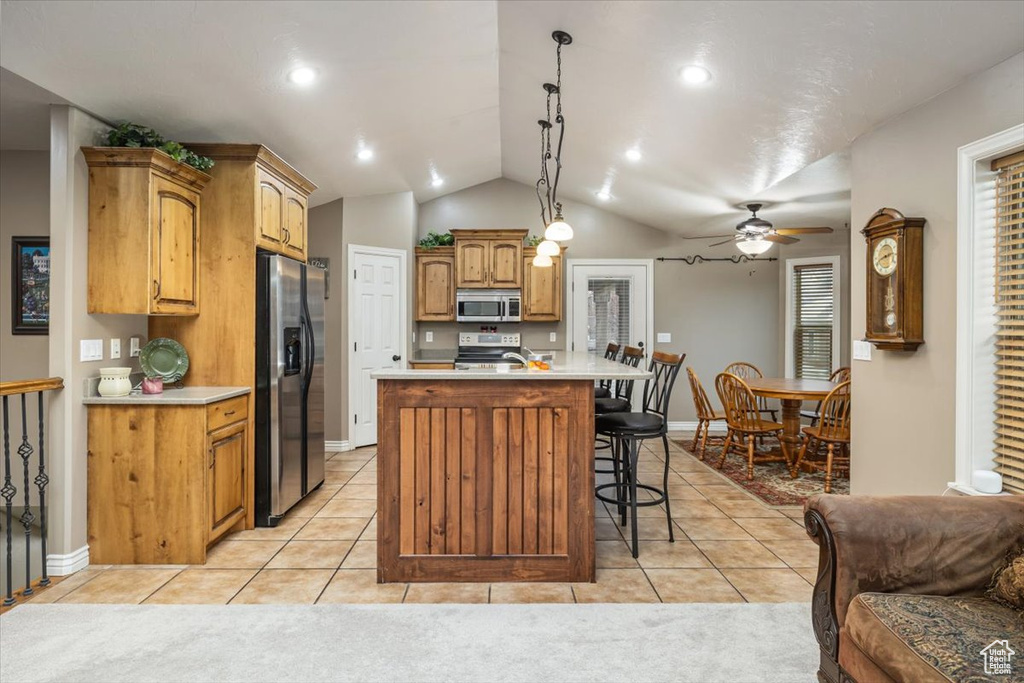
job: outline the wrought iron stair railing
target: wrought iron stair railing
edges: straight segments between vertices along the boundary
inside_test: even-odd
[[[63,389],[63,378],[55,378],[0,382],[0,400],[2,404],[3,468],[3,482],[0,491],[4,506],[2,517],[6,545],[3,607],[13,605],[17,601],[14,589],[14,523],[16,518],[23,528],[25,540],[24,555],[25,568],[23,589],[19,591],[21,597],[27,598],[36,592],[36,587],[47,587],[50,583],[46,567],[47,547],[47,517],[46,490],[49,480],[46,470],[45,434],[46,430],[46,392]],[[20,406],[20,444],[16,445],[13,453],[22,460],[20,476],[16,473],[17,461],[12,462],[12,434],[10,402],[12,397]],[[33,528],[37,523],[41,576],[33,586],[32,545]],[[33,446],[29,428],[30,394],[35,394],[37,428]],[[21,507],[21,513],[15,518],[15,507]],[[38,518],[33,511],[33,506],[38,512]]]

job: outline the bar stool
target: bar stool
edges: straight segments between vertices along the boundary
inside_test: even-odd
[[[595,398],[594,409],[596,415],[607,413],[623,411],[627,412],[632,410],[631,399],[635,380],[619,380],[614,383],[614,396],[602,398]],[[611,469],[595,469],[595,474],[613,474],[617,483],[621,481],[619,461],[612,439],[598,435],[596,439],[597,444],[594,450],[603,450],[612,448],[613,452],[611,456],[595,456],[595,462],[599,461],[611,463]],[[634,368],[638,367],[644,356],[644,351],[642,347],[633,347],[627,346],[623,352],[620,363]]]
[[[595,398],[607,398],[611,396],[611,391],[612,379],[603,379],[599,381],[594,390]],[[607,347],[604,355],[604,359],[614,361],[617,357],[620,346],[614,342],[610,342]]]
[[[596,432],[611,438],[613,443],[613,458],[622,468],[622,481],[598,485],[594,492],[598,499],[617,506],[621,512],[624,526],[626,507],[630,510],[631,524],[632,556],[638,557],[638,536],[637,507],[665,504],[670,543],[674,541],[668,489],[670,455],[667,434],[669,404],[674,385],[685,356],[655,351],[649,367],[654,376],[644,382],[643,413],[617,412],[596,415]],[[646,439],[661,438],[665,452],[662,489],[638,482],[637,469],[641,444]],[[638,489],[649,491],[656,496],[652,500],[640,501],[636,498]],[[607,496],[602,491],[615,488],[615,497]]]

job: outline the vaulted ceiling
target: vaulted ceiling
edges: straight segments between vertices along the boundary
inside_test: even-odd
[[[0,6],[0,66],[105,119],[139,121],[177,140],[264,142],[321,186],[311,199],[313,206],[339,197],[412,190],[419,202],[501,176],[533,185],[540,169],[538,119],[544,115],[543,83],[554,79],[553,29],[569,30],[575,41],[563,51],[564,108],[567,128],[560,193],[658,227],[688,235],[722,231],[744,216],[735,207],[742,200],[769,199],[775,225],[842,225],[849,212],[848,146],[858,135],[1024,49],[1024,2],[493,2],[4,2]],[[714,75],[708,84],[690,88],[679,81],[680,68],[703,64]],[[300,64],[315,68],[319,77],[311,87],[291,84],[286,75]],[[375,151],[370,162],[355,157],[361,145]],[[643,154],[637,163],[624,158],[631,147]],[[594,195],[603,188],[612,196],[604,203]],[[3,98],[13,97],[5,79]],[[435,173],[445,184],[432,186]]]

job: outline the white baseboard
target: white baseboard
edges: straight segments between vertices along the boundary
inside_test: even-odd
[[[670,421],[668,424],[669,431],[680,431],[693,432],[697,429],[698,421]],[[724,433],[728,430],[723,420],[717,422],[712,422],[709,428],[709,432],[719,432]]]
[[[47,561],[47,571],[48,575],[57,576],[63,576],[71,574],[83,569],[89,565],[89,547],[86,545],[68,554],[48,554],[46,559]]]
[[[344,441],[325,441],[325,450],[329,452],[344,452],[353,450],[350,441],[346,440]]]

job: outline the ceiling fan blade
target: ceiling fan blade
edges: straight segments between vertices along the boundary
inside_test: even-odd
[[[829,227],[808,227],[804,228],[780,228],[776,229],[776,233],[780,235],[818,234],[828,234],[833,232],[833,229]]]
[[[689,240],[696,239],[714,239],[728,237],[734,237],[734,232],[729,234],[710,235],[700,236],[683,236],[680,238]]]
[[[713,247],[722,245],[730,243],[735,241],[743,236],[737,236],[730,239],[708,245],[709,247]]]
[[[792,244],[801,240],[793,237],[786,236],[770,233],[763,236],[763,239],[767,241],[779,244]]]

